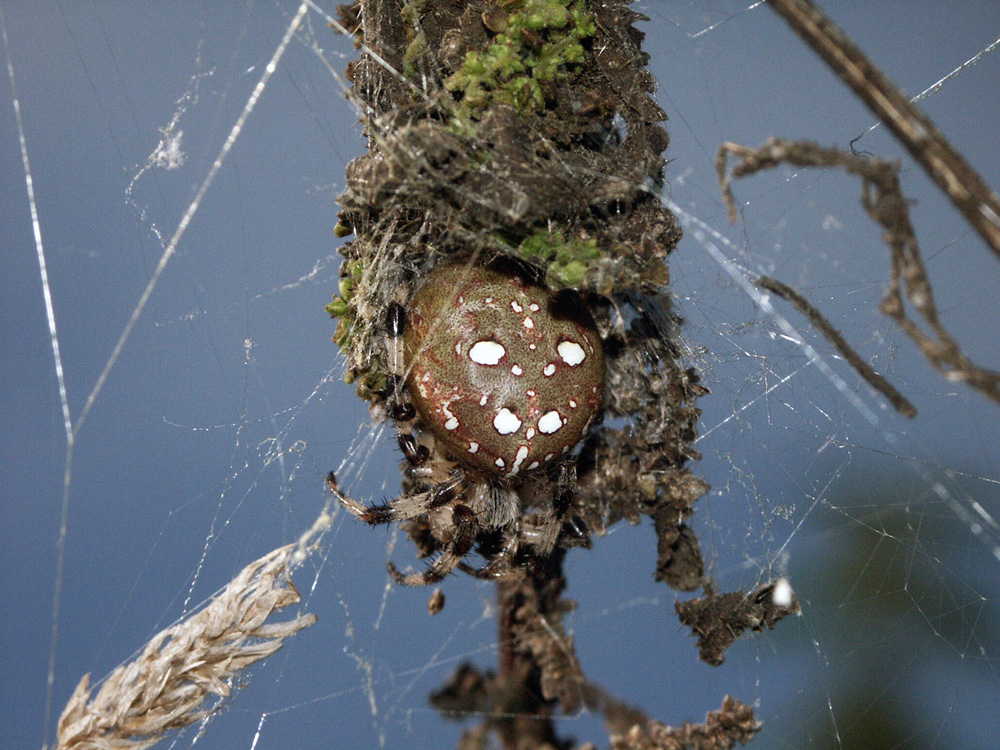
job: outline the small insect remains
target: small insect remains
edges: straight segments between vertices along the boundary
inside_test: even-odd
[[[387,503],[367,507],[341,492],[332,473],[328,482],[337,499],[355,516],[374,525],[426,517],[440,554],[425,571],[405,576],[388,564],[395,579],[405,585],[433,584],[458,567],[480,577],[495,578],[516,574],[518,553],[526,543],[542,556],[549,554],[563,528],[580,538],[580,520],[564,518],[575,472],[567,456],[599,418],[604,393],[605,365],[601,340],[590,314],[574,291],[554,292],[537,281],[524,265],[503,261],[481,266],[470,262],[449,262],[434,268],[406,306],[390,303],[386,316],[386,350],[393,378],[388,411],[396,426],[398,443],[410,466],[411,488]],[[477,570],[462,561],[476,546],[488,562]],[[552,474],[547,493],[539,491],[536,474]]]

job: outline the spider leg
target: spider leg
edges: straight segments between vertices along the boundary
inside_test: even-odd
[[[443,483],[425,492],[401,495],[391,501],[371,506],[366,506],[344,493],[339,487],[334,473],[330,472],[327,477],[327,484],[331,492],[344,507],[356,517],[372,525],[408,520],[447,503],[460,495],[463,488],[463,477],[455,476]]]
[[[476,568],[463,562],[458,566],[462,571],[476,578],[487,580],[505,579],[517,576],[520,570],[510,564],[520,548],[521,536],[521,518],[516,518],[504,531],[504,545],[492,556],[487,564],[481,568]]]
[[[428,585],[438,582],[462,564],[462,560],[472,549],[478,530],[478,525],[474,514],[467,506],[459,504],[454,507],[452,521],[455,527],[454,535],[441,552],[424,571],[407,575],[400,572],[391,561],[387,563],[387,569],[398,584],[409,586]]]
[[[532,516],[525,525],[523,534],[524,542],[534,548],[536,554],[542,557],[547,557],[555,547],[561,533],[563,524],[560,515],[551,511]]]
[[[571,515],[575,495],[576,475],[576,467],[564,464],[560,469],[553,495],[551,510],[541,515],[538,521],[525,531],[525,538],[544,556],[549,554],[559,540],[565,547],[590,546],[590,531],[586,522],[577,515]]]
[[[419,443],[414,433],[414,423],[417,417],[416,409],[406,394],[405,383],[407,374],[403,338],[408,325],[405,309],[401,301],[405,301],[406,293],[401,289],[396,293],[400,296],[388,305],[385,316],[383,331],[389,375],[389,383],[385,393],[388,413],[395,427],[398,446],[406,459],[413,468],[415,478],[440,481],[439,471],[427,466],[431,453],[427,446]]]
[[[402,430],[397,427],[397,443],[406,460],[414,467],[419,467],[425,464],[430,455],[430,453],[426,446],[419,445],[416,439],[411,432]]]

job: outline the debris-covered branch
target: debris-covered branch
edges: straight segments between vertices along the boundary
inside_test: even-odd
[[[756,632],[773,629],[780,620],[787,616],[801,614],[800,604],[786,579],[780,578],[748,594],[733,592],[721,594],[710,593],[703,597],[675,603],[675,608],[682,623],[688,626],[697,637],[700,657],[707,663],[717,667],[724,662],[725,652],[747,629]]]
[[[679,727],[671,727],[654,720],[635,725],[625,734],[612,736],[611,750],[729,750],[749,742],[761,728],[760,723],[755,719],[753,708],[727,695],[720,710],[708,712],[704,723],[698,724],[687,723]]]
[[[690,472],[698,416],[695,400],[708,391],[682,359],[678,317],[671,309],[666,261],[680,237],[679,225],[660,200],[667,136],[635,22],[643,18],[623,0],[359,0],[339,12],[362,52],[347,70],[370,150],[349,165],[337,234],[346,238],[339,293],[326,310],[339,321],[334,339],[347,360],[347,376],[378,420],[393,420],[404,458],[402,495],[381,505],[369,506],[340,493],[337,498],[364,523],[400,523],[428,565],[424,572],[393,576],[406,585],[434,583],[455,570],[498,581],[499,663],[496,673],[463,666],[431,701],[448,716],[485,718],[464,737],[461,747],[478,747],[490,736],[507,748],[571,747],[557,736],[554,716],[611,703],[586,678],[561,619],[574,605],[565,599],[564,556],[570,548],[588,546],[615,524],[653,518],[658,554],[655,577],[682,592],[708,585],[699,543],[687,521],[709,486]],[[593,317],[605,360],[601,410],[579,444],[546,466],[527,458],[523,475],[497,476],[483,459],[484,441],[453,445],[465,422],[457,416],[463,389],[447,388],[446,420],[441,428],[425,397],[440,381],[414,378],[426,347],[450,361],[464,352],[462,340],[439,346],[415,341],[416,325],[434,327],[422,294],[445,263],[464,270],[455,277],[478,278],[481,266],[522,269]],[[507,330],[495,323],[475,334],[501,355]],[[536,429],[519,417],[510,428],[529,450]],[[432,309],[451,309],[478,297],[464,292]],[[498,507],[509,508],[513,496],[517,515],[490,525]],[[615,724],[617,733],[649,721],[631,712],[632,722]],[[481,411],[491,406],[492,390],[474,398]],[[577,409],[577,394],[563,393],[564,402]],[[482,568],[464,561],[477,554],[487,562]],[[405,346],[386,342],[399,331]],[[506,370],[521,376],[521,361]]]

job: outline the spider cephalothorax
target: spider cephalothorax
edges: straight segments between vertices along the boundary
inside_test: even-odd
[[[558,496],[567,490],[557,482],[547,507],[525,520],[519,488],[534,473],[547,469],[575,447],[600,414],[606,373],[601,341],[590,316],[576,293],[553,291],[538,282],[519,264],[496,263],[486,266],[453,262],[437,266],[413,296],[406,309],[394,302],[387,313],[387,354],[396,381],[390,396],[390,413],[397,425],[399,444],[414,470],[415,490],[380,506],[367,507],[341,493],[331,476],[331,488],[349,511],[371,524],[412,519],[427,513],[437,517],[429,525],[442,553],[426,572],[409,576],[395,575],[402,584],[424,584],[436,581],[458,566],[473,546],[487,535],[501,535],[500,551],[479,574],[500,575],[509,570],[509,560],[525,539],[545,554],[553,545],[562,521]],[[430,449],[414,435],[414,424],[434,437]]]

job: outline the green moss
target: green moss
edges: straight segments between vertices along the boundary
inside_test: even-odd
[[[385,373],[374,360],[367,356],[358,328],[359,324],[356,302],[356,292],[366,270],[366,262],[360,259],[352,259],[347,261],[339,282],[339,293],[325,307],[326,312],[333,318],[337,318],[338,322],[333,340],[348,359],[348,368],[344,377],[346,383],[354,383],[359,396],[366,400],[373,400],[375,394],[383,393],[387,386],[388,380]]]
[[[519,246],[517,251],[525,260],[548,262],[546,280],[550,286],[557,288],[575,286],[580,284],[589,270],[595,265],[595,261],[603,256],[595,239],[577,239],[565,240],[561,232],[542,231],[537,233],[526,239]]]
[[[476,121],[489,106],[500,103],[515,106],[520,112],[537,111],[545,107],[547,86],[568,78],[584,57],[583,41],[595,33],[596,25],[582,0],[520,0],[504,4],[514,10],[507,19],[503,29],[483,51],[468,51],[462,68],[445,80],[447,89],[461,95],[454,113],[456,126],[464,130],[470,121]]]
[[[387,376],[380,370],[372,366],[362,369],[350,369],[345,373],[344,382],[350,384],[354,383],[358,397],[369,402],[378,394],[384,394],[388,386]]]
[[[400,15],[408,22],[412,25],[417,24],[425,11],[429,0],[407,0],[400,10]]]
[[[411,78],[415,77],[418,73],[416,62],[421,55],[426,51],[428,46],[425,34],[421,31],[417,31],[411,35],[407,48],[404,54],[404,61],[406,64],[404,70],[404,75]]]
[[[400,15],[408,23],[407,34],[407,47],[404,53],[404,75],[412,79],[417,78],[419,74],[417,63],[419,59],[428,49],[427,39],[420,25],[421,17],[425,11],[428,0],[406,0],[400,10]]]
[[[361,278],[364,271],[364,263],[360,260],[348,260],[347,265],[347,274],[342,277],[339,282],[339,296],[335,296],[330,303],[326,304],[325,311],[332,317],[340,320],[333,338],[334,342],[347,354],[351,346],[352,340],[352,330],[357,317],[356,308],[352,303],[354,286]]]

